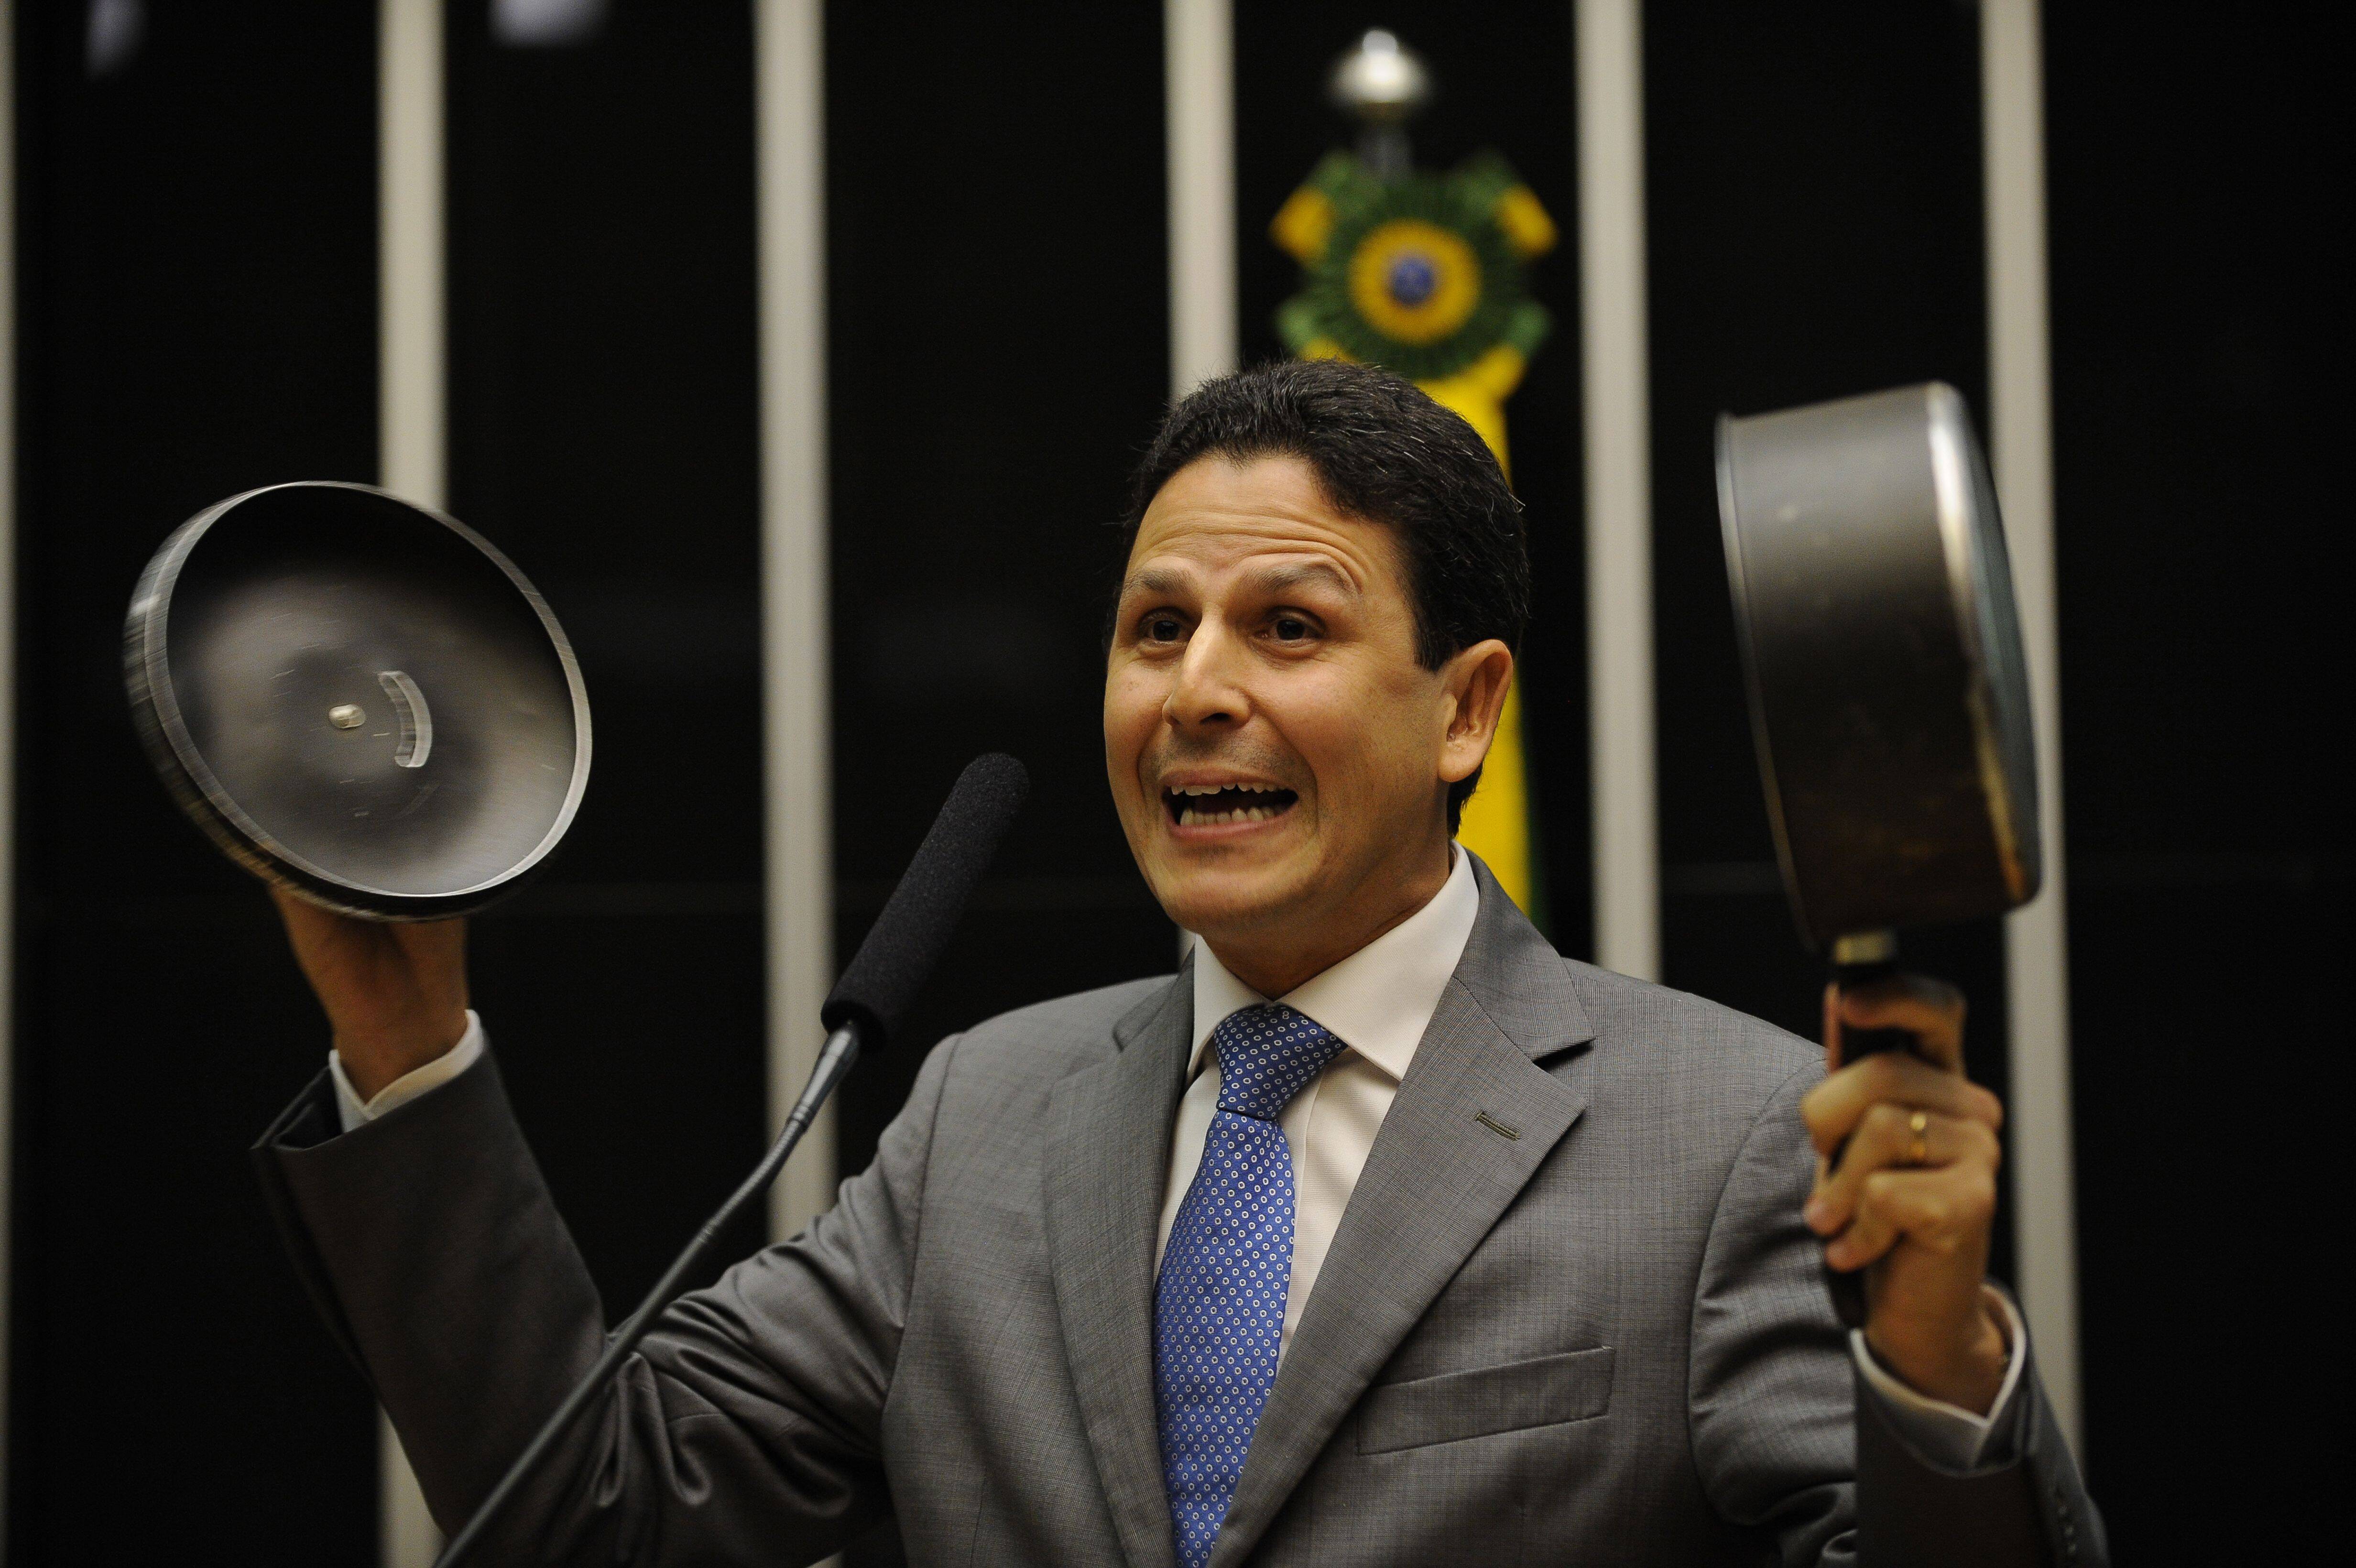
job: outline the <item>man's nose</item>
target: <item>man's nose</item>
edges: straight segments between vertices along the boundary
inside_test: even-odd
[[[1174,682],[1164,707],[1165,720],[1181,729],[1241,724],[1249,712],[1249,700],[1240,682],[1237,662],[1243,651],[1236,639],[1216,625],[1207,622],[1197,628],[1179,663]]]

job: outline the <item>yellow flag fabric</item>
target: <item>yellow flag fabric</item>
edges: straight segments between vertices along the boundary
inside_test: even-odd
[[[1485,763],[1479,788],[1466,804],[1460,826],[1458,840],[1488,865],[1503,888],[1526,912],[1535,912],[1534,848],[1529,829],[1529,805],[1517,682],[1508,692],[1499,732]]]
[[[1497,736],[1484,764],[1480,785],[1464,807],[1458,841],[1481,858],[1520,908],[1536,916],[1537,878],[1521,705],[1517,680],[1508,693]],[[1526,362],[1518,349],[1500,344],[1466,370],[1446,379],[1419,383],[1433,399],[1465,419],[1489,445],[1510,477],[1505,440],[1504,401],[1519,383]]]

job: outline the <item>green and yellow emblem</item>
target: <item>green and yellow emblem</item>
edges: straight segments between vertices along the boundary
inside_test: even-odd
[[[1302,262],[1304,287],[1278,311],[1277,328],[1289,347],[1301,357],[1340,357],[1379,364],[1415,381],[1472,424],[1504,462],[1505,452],[1503,404],[1551,326],[1549,314],[1526,292],[1525,263],[1556,243],[1555,226],[1528,187],[1494,154],[1480,155],[1446,175],[1408,174],[1383,180],[1351,153],[1335,152],[1325,158],[1280,210],[1270,229],[1275,240]]]

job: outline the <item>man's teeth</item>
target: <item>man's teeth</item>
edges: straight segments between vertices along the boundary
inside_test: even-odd
[[[1291,803],[1291,792],[1271,784],[1248,783],[1219,785],[1209,784],[1175,786],[1172,789],[1178,824],[1193,826],[1217,826],[1269,820],[1281,814]],[[1261,795],[1274,797],[1266,804],[1244,804],[1237,796]]]
[[[1251,806],[1224,811],[1211,810],[1187,804],[1181,806],[1179,816],[1181,825],[1215,826],[1272,819],[1280,814],[1278,808],[1270,806]]]

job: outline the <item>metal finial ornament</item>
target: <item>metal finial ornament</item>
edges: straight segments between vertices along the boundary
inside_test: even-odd
[[[1336,107],[1365,119],[1399,122],[1409,118],[1428,103],[1431,95],[1430,78],[1420,58],[1386,29],[1375,28],[1365,33],[1355,47],[1335,62],[1329,92]]]
[[[1329,99],[1336,108],[1355,117],[1361,124],[1359,156],[1382,179],[1398,178],[1410,171],[1410,158],[1404,128],[1407,122],[1427,106],[1432,95],[1430,76],[1420,58],[1386,29],[1375,28],[1364,33],[1357,44],[1336,62],[1330,78]]]

